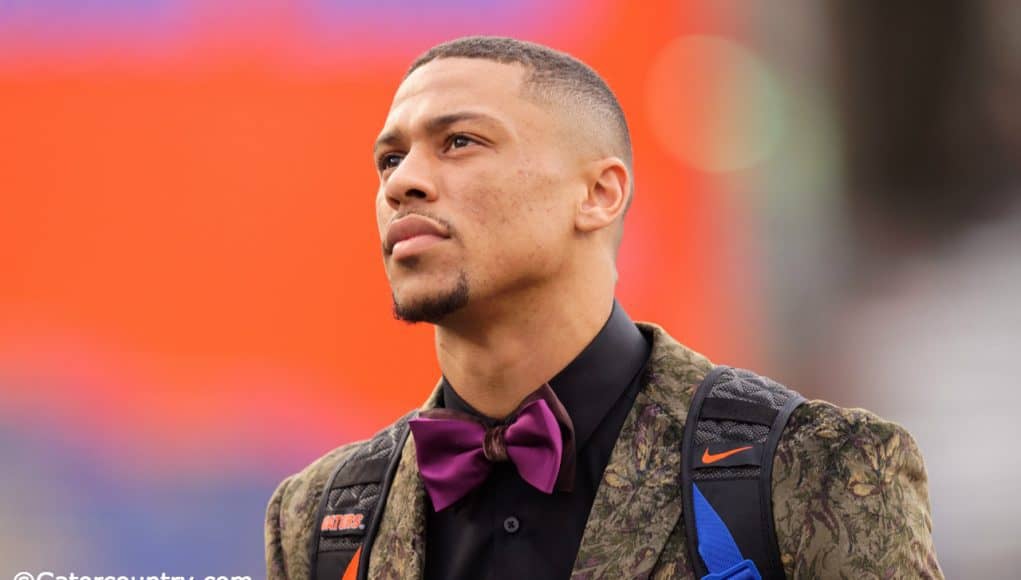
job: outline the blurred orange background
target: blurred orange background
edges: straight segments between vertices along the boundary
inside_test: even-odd
[[[3,129],[0,228],[0,435],[16,460],[17,505],[5,509],[5,521],[59,520],[86,526],[113,524],[114,531],[65,537],[69,550],[54,555],[48,530],[0,539],[0,559],[18,569],[47,566],[159,569],[261,574],[261,513],[273,484],[336,445],[369,435],[425,399],[438,377],[429,328],[394,321],[372,212],[377,183],[370,152],[400,78],[413,57],[437,42],[465,34],[490,33],[535,40],[575,54],[595,67],[616,90],[632,126],[639,188],[621,254],[619,298],[635,319],[652,319],[719,358],[754,358],[755,279],[730,258],[741,253],[743,212],[722,196],[717,179],[671,155],[671,148],[696,150],[714,139],[711,110],[728,83],[699,53],[671,48],[681,35],[732,33],[726,12],[696,2],[437,3],[429,9],[412,2],[296,3],[100,2],[87,12],[71,3],[51,1],[0,6],[0,125]],[[234,523],[191,539],[197,512]],[[214,489],[201,510],[182,489]],[[85,470],[66,480],[63,465],[71,458]],[[157,523],[177,530],[168,537],[150,535]],[[48,498],[91,507],[59,509]],[[234,498],[233,486],[249,491]]]

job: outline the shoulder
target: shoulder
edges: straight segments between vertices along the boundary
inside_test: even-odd
[[[906,429],[867,410],[842,408],[824,401],[808,401],[794,412],[781,438],[774,458],[772,483],[775,525],[783,561],[789,575],[827,576],[852,572],[863,577],[893,569],[919,577],[939,577],[940,573],[931,540],[931,524],[924,462],[916,443]]]
[[[269,578],[293,578],[307,575],[310,568],[310,542],[316,526],[314,521],[323,491],[335,469],[346,458],[364,447],[369,441],[360,441],[341,446],[327,453],[300,471],[284,479],[277,487],[271,497],[266,511],[265,530],[265,547]]]
[[[271,499],[271,503],[278,502],[281,515],[281,521],[289,524],[296,520],[314,517],[323,489],[339,464],[350,456],[365,448],[370,441],[366,440],[346,444],[334,449],[317,459],[300,471],[284,479],[278,486]]]
[[[336,471],[358,469],[366,464],[387,461],[396,445],[400,427],[406,423],[406,416],[383,429],[370,439],[346,444],[336,448],[317,459],[300,471],[284,479],[277,487],[270,499],[266,510],[265,535],[267,565],[271,579],[277,577],[273,572],[278,570],[281,577],[301,577],[308,574],[312,536],[319,524],[315,520],[324,491]]]
[[[825,401],[813,400],[801,405],[792,415],[778,445],[774,466],[781,468],[774,472],[774,480],[781,476],[815,479],[843,478],[849,490],[856,495],[864,496],[877,491],[868,481],[863,469],[867,467],[873,471],[896,469],[909,477],[925,479],[925,475],[918,447],[908,431],[899,424],[882,418],[868,410],[857,408],[842,408]]]

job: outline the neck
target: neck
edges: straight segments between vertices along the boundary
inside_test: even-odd
[[[612,285],[605,285],[606,290],[593,290],[591,284],[574,294],[561,289],[493,305],[478,305],[448,324],[437,326],[435,335],[437,359],[442,372],[461,398],[478,411],[492,418],[501,419],[510,414],[526,396],[552,378],[572,361],[592,340],[606,322],[612,310],[613,298]]]

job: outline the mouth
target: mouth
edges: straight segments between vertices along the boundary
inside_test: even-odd
[[[388,254],[395,260],[402,260],[425,251],[430,248],[450,238],[448,232],[433,220],[417,214],[411,214],[396,220],[391,223],[387,230],[384,242],[384,253]]]

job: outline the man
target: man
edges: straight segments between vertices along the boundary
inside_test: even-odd
[[[365,570],[370,578],[692,578],[680,501],[680,436],[694,389],[714,366],[702,356],[678,343],[656,324],[632,322],[614,298],[615,261],[632,189],[631,146],[625,118],[611,91],[595,72],[572,57],[541,46],[505,38],[472,37],[435,46],[414,63],[398,89],[374,150],[380,182],[376,205],[384,262],[398,319],[433,324],[442,380],[411,423],[412,436],[398,446]],[[905,430],[862,410],[845,410],[815,400],[795,410],[780,440],[772,475],[773,511],[781,561],[787,577],[942,577],[932,547],[924,465],[916,446]],[[340,464],[364,451],[364,442],[340,447],[282,483],[269,502],[265,537],[269,578],[309,578],[320,526],[363,527],[360,519],[317,521],[317,511],[332,472],[362,469],[362,460]],[[437,448],[473,437],[479,447],[470,468],[445,479],[456,460],[436,460]],[[525,455],[515,440],[543,441]]]

